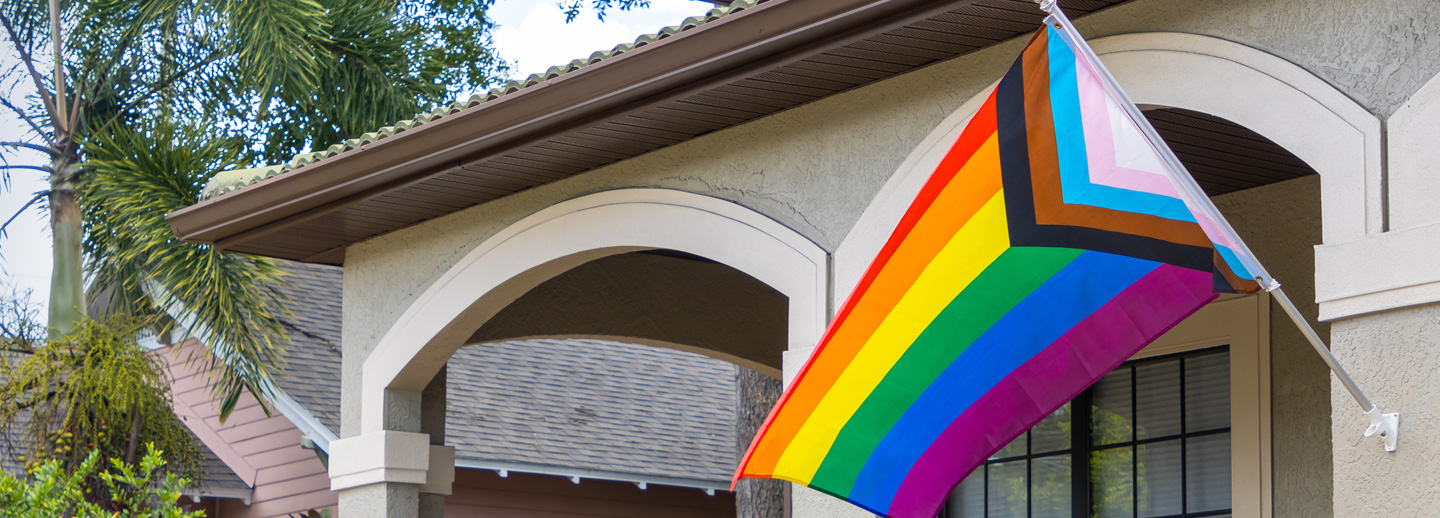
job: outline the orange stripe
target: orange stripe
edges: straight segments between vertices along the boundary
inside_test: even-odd
[[[985,149],[998,166],[998,146],[994,143],[993,106],[989,102],[976,117],[990,116],[989,135],[969,131],[981,125],[971,124],[931,178],[947,182],[928,208],[911,206],[925,211],[911,219],[914,227],[904,234],[899,227],[886,246],[894,252],[887,260],[879,256],[867,272],[863,295],[858,287],[828,331],[825,338],[778,408],[784,407],[784,413],[773,414],[742,467],[746,474],[769,475],[794,436],[825,394],[927,265],[955,234],[1002,187],[999,167],[970,171],[964,176],[955,175],[980,149]]]

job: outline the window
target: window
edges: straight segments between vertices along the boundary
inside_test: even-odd
[[[1140,360],[1125,364],[994,455],[956,488],[946,508],[947,518],[1033,518],[1072,517],[1129,518],[1188,518],[1230,516],[1232,506],[1230,356],[1228,347],[1222,347]]]

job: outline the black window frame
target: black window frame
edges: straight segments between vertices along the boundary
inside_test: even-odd
[[[976,468],[983,476],[984,513],[988,518],[990,511],[989,465],[1026,460],[1026,517],[1034,517],[1032,493],[1033,460],[1069,454],[1071,460],[1071,518],[1091,517],[1091,454],[1097,451],[1131,448],[1132,497],[1131,518],[1139,518],[1139,493],[1133,479],[1138,463],[1137,447],[1141,445],[1180,440],[1181,513],[1157,516],[1148,518],[1201,518],[1234,515],[1234,504],[1225,509],[1189,512],[1188,461],[1188,442],[1193,438],[1231,433],[1233,422],[1229,426],[1196,432],[1189,431],[1186,421],[1186,358],[1231,352],[1230,346],[1226,344],[1130,360],[1115,369],[1130,369],[1130,407],[1132,411],[1131,436],[1128,441],[1097,446],[1093,444],[1091,420],[1094,386],[1089,387],[1069,403],[1071,408],[1070,448],[1033,454],[1033,440],[1026,438],[1024,454],[990,458]],[[1133,421],[1138,398],[1136,366],[1173,360],[1179,359],[1180,413],[1180,433],[1142,439],[1138,439],[1139,427]],[[943,506],[937,518],[950,518],[948,506]],[[1076,423],[1088,423],[1078,427]]]

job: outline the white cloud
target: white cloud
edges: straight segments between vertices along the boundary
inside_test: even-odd
[[[611,10],[603,23],[589,10],[573,21],[566,24],[562,11],[553,0],[500,0],[490,14],[499,26],[494,35],[496,49],[500,56],[516,64],[512,77],[519,80],[533,73],[540,73],[552,66],[562,65],[600,50],[608,50],[616,45],[633,41],[639,35],[656,32],[666,26],[678,24],[687,17],[701,15],[715,5],[708,2],[680,0],[653,0],[650,8],[627,11]]]

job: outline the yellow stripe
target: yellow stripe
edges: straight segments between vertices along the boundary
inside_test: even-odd
[[[1002,188],[951,239],[929,264],[881,324],[808,418],[777,463],[775,474],[808,485],[841,429],[902,355],[924,330],[958,294],[1009,247]]]

